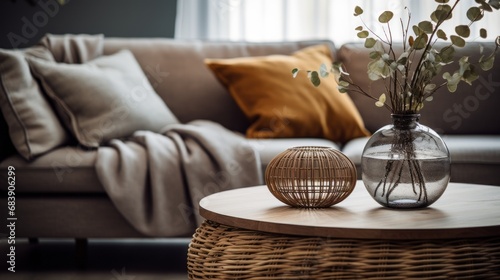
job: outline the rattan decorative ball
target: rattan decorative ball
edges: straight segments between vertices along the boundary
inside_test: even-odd
[[[341,152],[332,148],[326,147],[303,146],[290,148],[281,153],[272,159],[267,168],[265,174],[265,178],[267,186],[271,193],[278,199],[284,203],[294,207],[303,207],[316,208],[329,207],[342,201],[351,194],[356,184],[357,176],[355,165],[348,157]]]

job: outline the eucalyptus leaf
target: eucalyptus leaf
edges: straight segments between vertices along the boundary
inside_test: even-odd
[[[370,51],[369,57],[374,60],[377,59],[381,58],[381,53],[377,51],[372,51],[371,53]]]
[[[310,80],[312,84],[316,87],[318,87],[321,83],[318,72],[316,71],[311,71],[309,77]]]
[[[394,12],[389,11],[385,11],[379,16],[378,21],[381,23],[387,23],[392,19],[394,14],[392,13]]]
[[[347,86],[348,88],[350,84],[346,81],[344,80],[339,81],[339,86],[347,88]]]
[[[365,46],[367,48],[371,48],[375,45],[376,41],[375,39],[370,37],[371,38],[367,38],[365,41],[364,47]]]
[[[358,16],[362,14],[363,13],[363,9],[361,7],[357,6],[356,5],[354,12],[354,16]]]
[[[322,63],[320,66],[319,73],[320,73],[320,77],[324,78],[328,77],[329,73],[328,69],[327,68],[326,64]]]
[[[484,60],[484,56],[481,56],[480,60],[479,58],[479,63],[480,67],[483,71],[487,71],[493,68],[494,64],[495,55],[494,57],[493,55],[489,57],[485,59]]]
[[[427,43],[428,38],[427,34],[424,33],[422,34],[416,38],[414,43],[412,47],[416,50],[419,50],[425,48]]]
[[[436,59],[435,60],[435,56],[432,52],[428,52],[426,57],[426,61],[431,62],[427,64],[431,64],[429,66],[433,67],[431,66],[433,66]]]
[[[436,84],[427,84],[424,88],[424,93],[429,93],[433,91],[436,87]]]
[[[435,10],[431,15],[431,19],[435,22],[437,23],[445,20],[448,13],[446,11],[442,10]]]
[[[467,84],[472,85],[472,81],[473,83],[477,78],[478,80],[479,75],[476,73],[475,69],[472,64],[469,69],[463,73],[462,80],[467,83]]]
[[[452,43],[458,47],[464,47],[465,45],[465,40],[460,37],[453,35],[451,35],[450,38]]]
[[[484,1],[482,1],[481,4],[481,9],[486,10],[484,11],[492,12],[493,10],[491,6]]]
[[[489,0],[488,3],[491,7],[497,10],[499,10],[500,8],[500,0]]]
[[[405,64],[405,63],[409,55],[409,53],[410,52],[406,51],[402,53],[401,54],[398,58],[398,60],[397,58],[398,63]],[[401,62],[404,60],[405,62]]]
[[[360,31],[362,32],[358,32],[357,35],[358,38],[365,38],[369,36],[369,32],[367,31]]]
[[[378,100],[375,104],[377,107],[383,107],[385,103],[386,99],[386,96],[384,92],[383,94],[381,94]]]
[[[452,92],[456,92],[458,84],[447,84],[447,87],[448,91],[454,93]]]
[[[338,89],[340,93],[347,93],[348,92],[348,88],[342,87],[343,86],[338,86],[337,89]]]
[[[473,82],[479,78],[479,75],[475,72],[471,75],[470,75],[466,82],[470,85],[472,85]]]
[[[462,77],[466,71],[470,69],[470,64],[468,60],[470,58],[467,56],[463,56],[465,57],[460,58],[459,63],[459,70],[458,72]]]
[[[481,28],[480,31],[480,37],[484,39],[487,38],[487,30],[483,28]]]
[[[446,71],[443,75],[443,78],[447,80],[447,87],[450,92],[455,92],[457,88],[457,86],[460,81],[462,76],[461,76],[458,71],[451,75],[447,72]]]
[[[436,8],[439,10],[442,10],[446,12],[447,13],[449,13],[452,9],[452,7],[451,6],[447,4],[442,4],[444,5],[440,5]],[[452,17],[448,17],[447,19],[448,19]]]
[[[455,30],[458,35],[464,38],[466,38],[470,36],[470,29],[468,25],[459,25],[455,27]]]
[[[407,63],[408,57],[400,57],[397,61],[397,63],[401,65],[405,65]]]
[[[452,62],[454,57],[455,51],[454,47],[450,45],[445,47],[440,50],[439,54],[441,58],[443,63],[448,63]]]
[[[430,34],[433,32],[433,24],[429,21],[423,21],[419,23],[418,22],[418,27],[425,32],[425,33]]]
[[[374,50],[382,54],[385,53],[384,47],[382,42],[378,40],[377,40],[374,46],[373,47]]]
[[[424,30],[423,30],[419,27],[417,25],[413,25],[412,28],[414,32],[414,33],[416,36],[420,36],[421,34],[425,33]]]
[[[339,83],[339,81],[342,75],[341,73],[342,69],[342,64],[339,62],[334,62],[330,71],[333,75],[336,82]]]
[[[368,78],[372,81],[376,81],[382,78],[381,76],[375,73],[369,72],[368,73]]]
[[[414,110],[418,111],[422,109],[424,106],[424,104],[420,102],[418,102],[413,106],[415,107]]]
[[[390,76],[391,74],[391,69],[383,59],[378,59],[380,60],[374,60],[369,63],[367,67],[369,76],[372,74],[378,76],[379,76],[379,78],[386,78]],[[378,80],[378,78],[377,79],[374,80]]]
[[[468,19],[474,22],[475,21],[479,21],[483,16],[480,8],[476,7],[473,7],[469,8],[466,14]]]
[[[452,10],[451,6],[447,5],[439,5],[435,11],[431,14],[431,17],[432,21],[436,22],[436,23],[444,21],[449,19],[453,17],[452,16],[451,10]]]
[[[437,34],[437,37],[443,40],[447,40],[448,39],[446,34],[443,30],[439,29],[436,34]]]

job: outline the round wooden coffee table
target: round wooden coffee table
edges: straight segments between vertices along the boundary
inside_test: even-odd
[[[352,194],[346,199],[333,207],[321,209],[292,208],[275,199],[265,186],[250,187],[217,193],[206,197],[200,201],[200,214],[207,219],[197,230],[193,237],[188,253],[188,273],[190,279],[463,279],[500,279],[500,187],[481,185],[450,183],[442,197],[430,207],[419,210],[394,210],[381,207],[368,194],[362,183],[358,182]]]

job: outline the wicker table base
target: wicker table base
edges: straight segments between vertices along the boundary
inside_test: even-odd
[[[347,239],[316,237],[306,237],[268,233],[231,227],[208,221],[200,226],[193,237],[188,253],[188,271],[190,279],[398,279],[500,279],[500,237],[472,239],[420,240],[387,240]]]

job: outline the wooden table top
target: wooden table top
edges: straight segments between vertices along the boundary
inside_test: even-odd
[[[225,225],[252,230],[283,234],[340,238],[379,239],[435,239],[468,238],[496,236],[500,236],[500,186],[494,186],[454,183],[450,183],[445,192],[439,200],[429,207],[416,210],[397,210],[385,208],[376,203],[366,190],[362,182],[358,181],[353,193],[343,201],[329,208],[294,208],[282,203],[273,196],[265,186],[250,187],[221,192],[207,196],[200,201],[200,214],[205,218]]]

